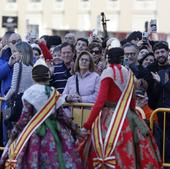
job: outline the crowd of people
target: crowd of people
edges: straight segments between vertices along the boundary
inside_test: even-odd
[[[140,31],[134,31],[121,41],[114,37],[109,37],[105,40],[99,35],[92,35],[89,37],[76,37],[75,34],[70,32],[65,35],[63,39],[59,36],[51,36],[45,35],[39,38],[32,38],[28,36],[23,40],[18,33],[12,32],[6,32],[3,36],[0,43],[0,95],[3,99],[1,105],[1,145],[6,147],[1,157],[0,168],[12,166],[17,169],[91,169],[103,168],[132,169],[136,168],[141,169],[159,169],[163,166],[160,154],[162,154],[162,134],[164,123],[163,113],[159,113],[154,119],[156,131],[153,134],[148,125],[152,111],[161,107],[170,108],[170,76],[169,47],[167,42],[155,39],[150,32],[148,38],[144,40]],[[73,115],[69,106],[63,106],[64,102],[71,103],[94,103],[92,110],[81,128],[74,122]],[[168,148],[170,145],[170,131],[166,130],[166,144],[165,161],[170,163],[170,152]],[[136,106],[142,108],[146,116],[146,122],[140,116],[135,110]],[[169,129],[169,124],[170,117],[168,113],[166,116],[166,128]]]

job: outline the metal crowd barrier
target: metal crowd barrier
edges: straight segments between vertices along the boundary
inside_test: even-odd
[[[64,102],[63,107],[66,106],[70,108],[73,115],[73,121],[79,125],[81,128],[83,124],[86,120],[91,110],[91,108],[95,105],[91,103],[65,103]],[[140,107],[136,107],[136,111],[140,114],[143,119],[147,118],[146,117],[144,112]],[[0,146],[0,151],[1,151],[5,148],[1,147]]]
[[[73,113],[74,122],[76,122],[81,128],[83,124],[87,118],[89,113],[90,113],[91,109],[91,107],[95,104],[89,103],[64,103],[63,106],[67,106],[68,108],[68,105],[71,109],[72,114]],[[4,147],[0,147],[0,151],[3,151],[4,149]]]
[[[81,128],[83,124],[86,120],[90,112],[92,107],[94,104],[90,103],[64,103],[63,107],[64,106],[68,106],[72,109],[71,110],[73,117],[73,121],[79,125]]]
[[[73,115],[73,119],[75,123],[76,122],[81,128],[83,124],[86,120],[91,110],[91,108],[95,105],[91,103],[65,103],[64,106],[67,106],[71,107],[71,111]],[[144,111],[140,107],[136,107],[136,110],[138,113],[142,118],[142,119],[146,119],[146,116]]]
[[[143,119],[144,119],[145,121],[146,117],[144,110],[140,107],[136,106],[135,111],[136,109],[136,111],[142,118]]]
[[[155,110],[154,110],[151,115],[150,120],[150,127],[153,132],[154,124],[154,117],[159,111],[159,113],[163,113],[164,114],[163,121],[163,134],[162,138],[163,136],[162,151],[162,155],[163,167],[170,167],[170,163],[167,163],[165,160],[165,152],[166,148],[165,144],[166,138],[166,117],[167,113],[170,113],[170,108],[159,108]],[[170,152],[170,150],[168,147],[167,150],[168,148]]]

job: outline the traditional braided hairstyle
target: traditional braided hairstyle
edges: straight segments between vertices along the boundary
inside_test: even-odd
[[[108,42],[108,50],[107,48],[108,62],[111,64],[120,64],[121,62],[121,60],[124,54],[124,51],[121,46],[120,41],[116,38],[111,38],[110,42]]]
[[[50,71],[44,60],[45,59],[38,59],[33,67],[32,72],[32,77],[35,82],[41,83],[45,83],[49,82],[49,81],[51,77]]]

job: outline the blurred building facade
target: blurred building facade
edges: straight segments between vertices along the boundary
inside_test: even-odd
[[[90,31],[94,29],[96,25],[96,19],[99,14],[104,11],[106,17],[111,21],[107,21],[107,28],[109,32],[130,32],[136,30],[144,31],[144,25],[145,21],[156,18],[158,26],[158,32],[170,34],[170,23],[168,20],[170,1],[168,0],[104,0],[1,0],[0,11],[0,21],[1,25],[0,34],[1,35],[5,32],[6,28],[2,28],[2,16],[14,16],[18,17],[18,26],[15,30],[23,36],[31,30],[40,36],[46,34],[62,33],[69,30],[78,31]],[[102,29],[101,27],[98,29]]]

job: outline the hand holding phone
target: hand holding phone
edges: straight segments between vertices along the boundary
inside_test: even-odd
[[[18,62],[20,58],[14,53],[14,55],[13,53],[9,59],[8,63],[11,67],[13,65],[17,62]]]
[[[157,31],[157,20],[155,19],[151,19],[150,24],[150,28],[152,33],[156,33]]]
[[[147,44],[148,42],[148,36],[149,36],[148,32],[143,32],[142,34],[142,38],[143,44]]]
[[[126,58],[124,58],[123,63],[123,64],[127,69],[129,66],[129,60],[126,56]]]

